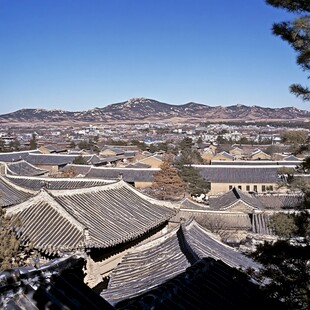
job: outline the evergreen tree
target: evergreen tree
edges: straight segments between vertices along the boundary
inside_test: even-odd
[[[210,189],[210,183],[204,180],[197,169],[192,166],[194,164],[201,164],[203,161],[198,151],[192,149],[192,139],[185,137],[180,143],[181,153],[177,161],[176,165],[179,174],[186,186],[186,192],[192,195],[196,195],[203,194],[207,193]]]
[[[35,132],[34,134],[33,132],[32,137],[30,141],[30,150],[32,150],[37,149],[37,140]]]
[[[11,151],[19,151],[20,149],[20,142],[15,138],[14,140],[9,143],[9,147]]]
[[[287,21],[279,23],[275,23],[273,26],[273,34],[280,37],[291,45],[297,54],[297,64],[305,71],[309,71],[310,69],[310,4],[309,0],[266,0],[267,3],[275,7],[281,8],[300,15],[292,21]],[[299,84],[294,84],[290,86],[290,92],[306,101],[310,101],[310,90],[308,86],[306,87]]]
[[[279,240],[274,243],[266,242],[258,247],[256,251],[252,256],[264,266],[256,276],[257,280],[263,284],[262,287],[270,297],[283,301],[287,309],[308,309],[310,298],[310,222],[308,210],[304,210],[296,214],[278,214],[273,216],[271,222],[271,226],[276,234],[279,236]]]
[[[0,271],[7,269],[26,265],[26,261],[25,258],[30,258],[39,254],[32,249],[31,244],[27,247],[22,246],[19,241],[13,228],[15,226],[20,226],[21,222],[18,218],[10,219],[5,217],[5,211],[0,208]]]
[[[253,255],[255,259],[263,265],[263,269],[261,269],[256,279],[262,283],[263,290],[272,298],[283,301],[287,309],[309,309],[310,295],[310,290],[309,286],[310,280],[310,268],[309,264],[310,258],[310,248],[309,244],[294,244],[287,240],[279,240],[273,244],[271,243],[266,243],[258,247],[257,251]]]
[[[184,184],[182,180],[177,173],[177,169],[173,167],[172,163],[173,159],[173,154],[166,154],[160,167],[162,169],[157,172],[154,176],[152,188],[155,196],[161,199],[166,200],[180,199],[184,193]]]
[[[87,149],[88,149],[88,142],[84,140],[82,142],[81,140],[78,144],[78,146],[80,150]]]
[[[74,159],[72,163],[74,164],[81,165],[87,165],[87,162],[85,158],[81,155],[78,156]]]
[[[1,137],[0,139],[0,152],[4,152],[5,150],[5,142]]]
[[[196,195],[205,194],[209,192],[210,188],[210,183],[204,180],[200,174],[198,169],[194,167],[190,164],[179,164],[181,163],[177,164],[179,174],[185,184],[186,192],[190,194],[191,195]]]

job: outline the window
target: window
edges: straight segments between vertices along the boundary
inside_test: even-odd
[[[242,186],[240,185],[238,185],[238,189],[242,190]]]
[[[250,186],[248,185],[246,185],[246,191],[250,191]]]
[[[267,190],[269,191],[273,191],[273,186],[271,185],[269,186],[267,186]]]
[[[254,185],[253,187],[253,191],[256,192],[257,192],[257,185]]]
[[[229,185],[229,190],[232,190],[233,186],[231,185]]]
[[[266,186],[264,185],[262,185],[262,192],[265,192],[266,190]]]

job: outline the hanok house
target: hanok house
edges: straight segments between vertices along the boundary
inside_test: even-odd
[[[252,160],[271,160],[271,156],[262,151],[258,149],[256,150],[252,153],[249,155],[249,159]]]
[[[199,203],[186,199],[181,203],[180,210],[180,217],[187,219],[194,217],[200,223],[214,232],[219,233],[227,240],[239,240],[244,238],[249,232],[264,235],[274,235],[269,226],[270,216],[277,212],[289,212],[295,209],[301,205],[303,197],[301,193],[285,194],[251,194],[241,191],[234,187],[232,190],[222,195],[214,196],[210,196],[207,203]]]
[[[26,159],[26,161],[35,166],[44,170],[48,170],[49,174],[56,175],[59,171],[60,168],[65,166],[68,164],[73,163],[74,159],[78,157],[78,155],[73,155],[53,154],[29,154],[29,155]]]
[[[110,280],[107,289],[102,290],[101,295],[113,305],[131,299],[149,291],[149,290],[164,284],[183,273],[194,264],[204,258],[220,261],[230,268],[236,268],[244,270],[250,268],[257,270],[261,267],[251,259],[219,241],[217,237],[205,229],[194,220],[191,219],[156,239],[130,249],[111,273]],[[204,278],[207,279],[208,275]]]
[[[271,192],[276,191],[278,179],[277,168],[273,167],[268,167],[234,166],[235,165],[227,166],[205,165],[192,165],[198,169],[203,178],[211,183],[210,195],[215,195],[227,192],[235,187],[242,191],[251,192]]]
[[[234,147],[230,150],[229,151],[230,154],[233,155],[236,160],[239,160],[243,158],[244,156],[244,151],[240,148],[236,146]]]
[[[218,153],[211,159],[214,160],[229,161],[230,161],[234,160],[234,156],[224,151],[219,153]]]
[[[30,176],[36,176],[45,175],[49,172],[47,170],[41,169],[34,166],[30,164],[24,160],[20,160],[20,161],[9,163],[6,164],[5,174],[17,175]]]
[[[114,147],[105,146],[100,150],[99,155],[104,156],[108,156],[106,157],[113,156],[119,156],[124,155],[125,151],[122,149]]]
[[[150,187],[153,182],[153,177],[156,172],[160,171],[160,168],[142,168],[138,167],[134,168],[131,165],[127,167],[122,168],[114,167],[99,167],[75,165],[68,165],[62,169],[62,172],[75,171],[76,176],[92,178],[99,178],[107,180],[114,180],[114,181],[122,179],[129,184],[137,188],[143,188]]]
[[[139,160],[139,163],[145,164],[150,166],[152,168],[160,168],[160,167],[162,164],[163,163],[162,156],[158,155],[154,155],[147,157],[143,159]]]
[[[190,220],[163,236],[131,249],[123,258],[119,265],[113,270],[107,289],[97,287],[92,290],[83,282],[83,268],[85,256],[80,254],[67,256],[54,260],[42,266],[31,267],[6,271],[0,274],[0,307],[18,309],[23,308],[32,309],[51,308],[106,309],[240,309],[253,308],[257,309],[268,308],[282,309],[281,304],[268,299],[250,279],[242,272],[246,268],[259,269],[260,265],[229,247],[223,244],[194,221]],[[97,294],[94,290],[101,293]]]
[[[168,202],[163,202],[147,197],[134,189],[123,181],[89,188],[55,190],[44,188],[24,202],[6,208],[6,214],[13,217],[12,225],[14,226],[14,218],[18,218],[22,223],[21,227],[16,227],[18,236],[23,244],[31,243],[44,257],[51,258],[61,256],[65,253],[74,253],[78,251],[87,251],[89,255],[88,274],[97,273],[95,260],[112,249],[146,237],[155,231],[163,228],[175,213],[174,205]]]

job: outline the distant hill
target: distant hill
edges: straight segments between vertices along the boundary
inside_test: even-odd
[[[92,122],[133,121],[140,121],[189,120],[205,121],[212,120],[251,120],[255,121],[266,120],[305,120],[310,119],[310,112],[292,107],[282,108],[268,108],[256,106],[235,105],[226,107],[220,106],[213,107],[206,105],[192,102],[181,105],[174,105],[160,102],[152,99],[138,98],[133,98],[124,102],[112,104],[102,108],[95,108],[90,110],[77,112],[72,112],[60,110],[32,109],[24,109],[8,114],[0,115],[0,123],[17,122],[80,122]]]

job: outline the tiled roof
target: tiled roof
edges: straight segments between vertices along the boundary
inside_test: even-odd
[[[229,153],[225,151],[223,151],[214,156],[220,155],[226,157],[228,159],[233,160],[234,156]]]
[[[128,298],[132,298],[152,288],[157,287],[170,279],[183,272],[187,267],[205,257],[211,258],[222,261],[229,266],[244,269],[249,268],[258,269],[261,267],[252,260],[212,237],[212,235],[201,227],[193,220],[183,224],[183,225],[156,239],[135,248],[126,254],[116,268],[112,272],[108,286],[109,287],[100,294],[112,304],[121,300]]]
[[[157,168],[110,168],[92,167],[88,173],[85,175],[88,177],[100,177],[100,178],[116,180],[122,178],[124,181],[129,182],[152,182],[153,180],[153,175],[161,169]]]
[[[89,248],[107,248],[136,239],[156,227],[164,223],[175,214],[175,210],[163,206],[164,202],[156,201],[138,192],[121,180],[120,182],[86,189],[50,191],[48,192],[42,191],[34,198],[24,203],[7,209],[8,214],[18,214],[25,225],[25,234],[23,238],[27,238],[34,243],[34,246],[49,252],[54,252],[80,247],[82,244]]]
[[[5,178],[1,176],[0,177],[0,194],[1,192],[0,201],[0,207],[6,207],[18,204],[25,201],[34,195],[36,193],[33,191],[27,190],[13,184]]]
[[[226,210],[233,206],[237,203],[241,201],[251,208],[256,209],[262,209],[263,205],[259,199],[258,199],[254,196],[247,193],[243,192],[238,189],[234,187],[233,189],[226,193],[218,197],[210,197],[209,200],[210,208],[214,210]]]
[[[29,155],[30,154],[34,154],[39,152],[35,150],[33,151],[28,151],[14,152],[0,153],[0,161],[7,162],[11,162],[20,161],[18,160],[26,159]]]
[[[36,176],[41,175],[47,173],[47,170],[45,170],[38,168],[23,160],[20,161],[11,163],[7,163],[7,168],[8,166],[7,173],[8,174],[16,175],[31,176]]]
[[[241,212],[213,211],[209,211],[204,212],[200,210],[194,210],[190,212],[186,211],[186,214],[183,208],[181,212],[184,218],[194,217],[197,222],[204,226],[208,227],[209,226],[214,227],[214,229],[235,230],[243,230],[248,231],[252,229],[252,225],[251,222],[250,217],[247,213]]]
[[[126,152],[122,149],[115,147],[104,146],[101,150],[102,151],[109,150],[113,152],[117,155],[125,154],[123,153]]]
[[[255,196],[261,203],[264,207],[266,209],[278,210],[281,209],[293,209],[301,206],[301,205],[303,201],[303,196],[300,192],[295,194],[255,194]]]
[[[134,182],[153,182],[153,175],[161,169],[159,168],[131,168],[123,167],[125,168],[111,167],[98,167],[83,165],[71,165],[69,164],[61,170],[65,172],[69,170],[74,170],[76,175],[82,175],[89,178],[99,178],[107,180],[117,180],[122,179],[127,182],[133,183]]]
[[[221,260],[226,264],[232,267],[245,269],[252,268],[258,270],[260,267],[260,265],[253,261],[253,260],[242,254],[218,240],[213,234],[205,229],[194,220],[192,219],[183,224],[181,228],[188,246],[200,259],[204,257],[211,257],[217,260]]]
[[[77,178],[59,178],[37,177],[33,177],[11,176],[7,175],[5,178],[16,185],[33,190],[37,191],[43,188],[53,190],[70,189],[87,188],[97,186],[101,186],[112,182],[107,181],[99,179]]]
[[[54,154],[29,154],[29,155],[26,159],[26,161],[34,165],[57,165],[59,166],[69,164],[73,162],[76,157],[78,157],[78,155],[74,155]],[[91,155],[83,157],[87,160],[91,157]]]
[[[210,209],[209,205],[202,203],[195,202],[187,198],[181,202],[180,207],[182,209],[200,210],[208,210]]]
[[[100,295],[112,303],[140,294],[170,279],[186,270],[190,265],[185,255],[183,255],[179,247],[179,241],[175,230],[152,242],[137,247],[125,255],[120,263],[113,271],[111,275],[107,290],[104,290]]]
[[[17,214],[22,223],[22,227],[16,231],[20,238],[23,243],[31,242],[36,249],[49,254],[55,254],[59,251],[70,251],[85,247],[86,237],[84,234],[85,227],[72,216],[45,191],[41,191],[38,195],[21,205],[11,208],[13,209],[8,208],[8,214]]]
[[[199,261],[177,276],[156,287],[141,295],[121,301],[114,306],[118,309],[171,309],[175,310],[194,309],[272,309],[284,309],[280,302],[268,299],[257,286],[249,280],[244,273],[234,268],[232,268],[220,261],[216,261],[211,258],[204,258]]]
[[[216,160],[212,160],[210,165],[218,166],[216,165],[223,166],[252,166],[256,167],[265,168],[264,166],[267,166],[272,167],[277,169],[280,167],[297,167],[295,166],[301,163],[301,161],[299,160],[286,160],[288,161],[281,160],[277,161],[263,160],[240,160],[230,161]]]
[[[283,158],[284,161],[293,161],[297,162],[296,161],[300,163],[303,161],[299,158],[293,155],[290,155]]]
[[[252,223],[252,229],[254,233],[269,235],[271,235],[273,234],[272,230],[269,226],[270,220],[270,214],[266,213],[262,212],[264,213],[255,213],[253,214]]]
[[[192,165],[196,168],[199,169],[200,173],[205,180],[215,183],[276,183],[278,179],[277,168],[247,167],[231,167],[223,166],[219,167],[210,165],[211,166],[196,165]]]

